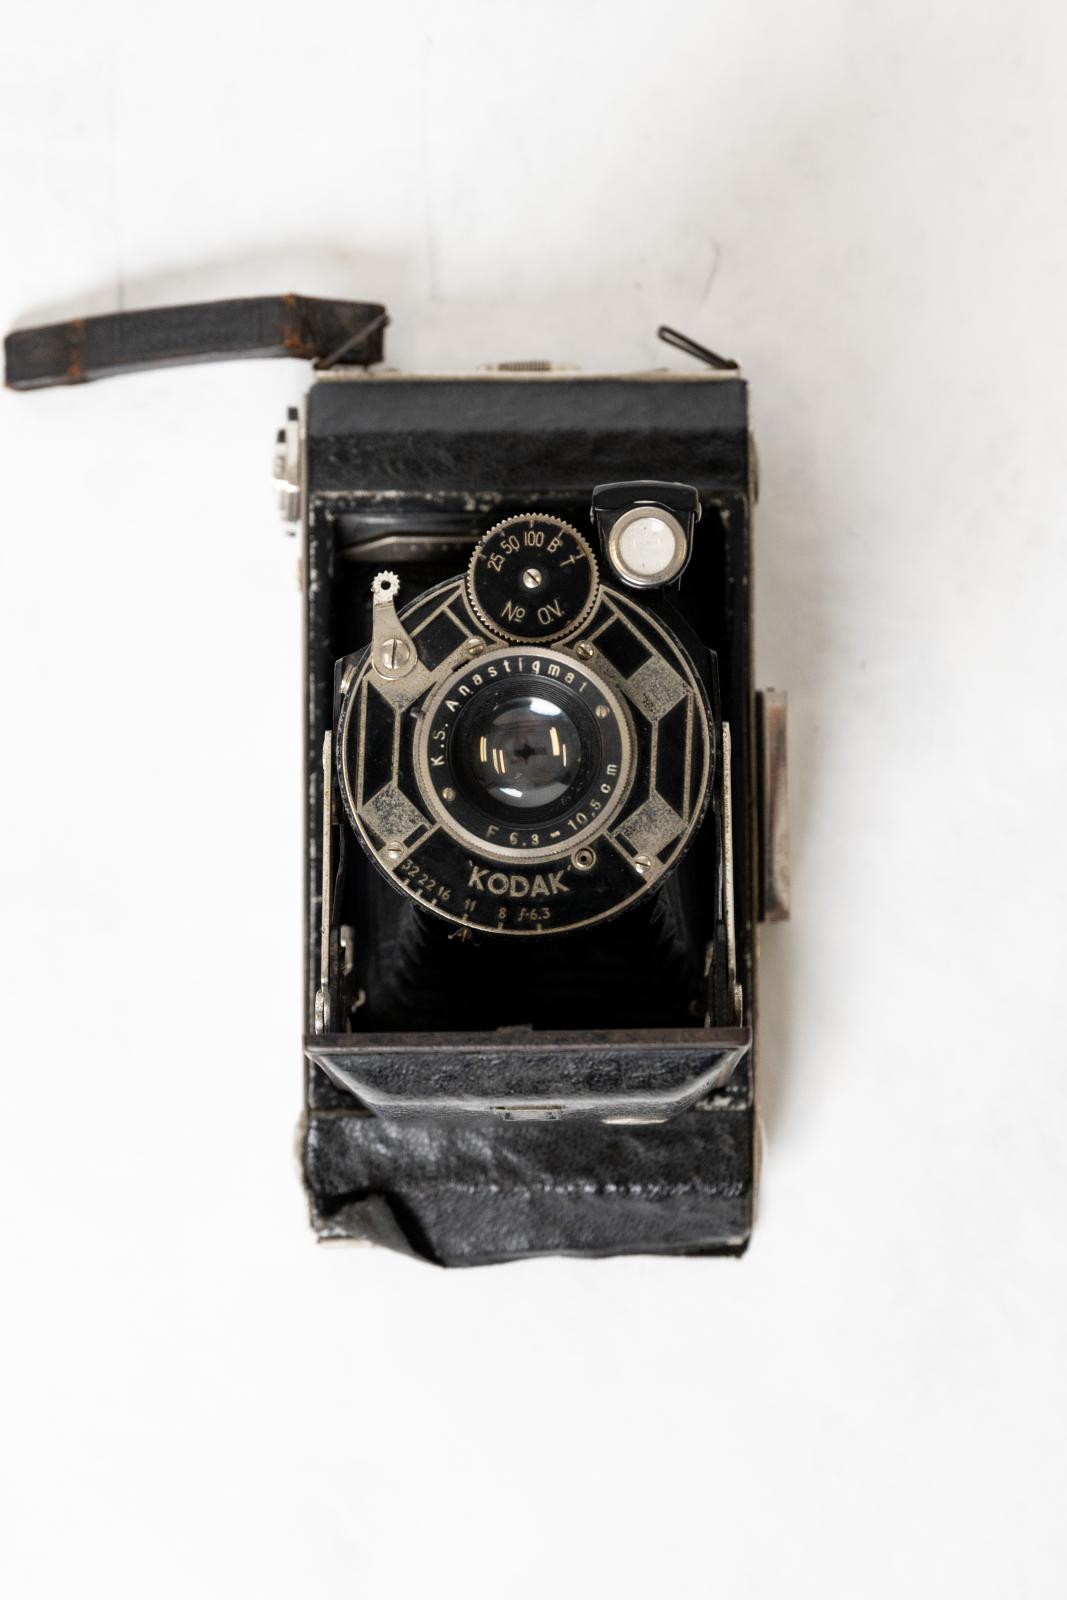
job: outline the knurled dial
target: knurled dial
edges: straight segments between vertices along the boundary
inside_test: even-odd
[[[527,513],[506,519],[488,531],[476,547],[467,573],[467,590],[472,607],[485,626],[504,639],[522,643],[545,644],[575,631],[590,616],[598,594],[598,575],[592,552],[580,534],[566,522],[544,513]]]

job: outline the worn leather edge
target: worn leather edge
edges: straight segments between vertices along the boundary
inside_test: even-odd
[[[548,1254],[603,1256],[637,1252],[659,1254],[742,1254],[749,1240],[753,1209],[753,1125],[747,1110],[698,1110],[685,1113],[661,1126],[615,1127],[575,1123],[501,1125],[491,1128],[353,1115],[311,1116],[304,1153],[313,1197],[312,1221],[321,1240],[360,1237],[397,1248],[397,1233],[406,1252],[443,1266],[474,1266]]]

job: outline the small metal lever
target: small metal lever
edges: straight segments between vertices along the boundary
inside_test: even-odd
[[[398,575],[386,570],[376,575],[371,584],[373,598],[371,658],[374,670],[380,677],[388,681],[395,681],[408,675],[419,664],[416,646],[398,618],[394,603],[400,587]]]
[[[760,859],[759,920],[769,922],[789,920],[791,908],[791,894],[788,816],[787,753],[787,695],[783,692],[768,689],[758,692],[756,697],[757,795]]]

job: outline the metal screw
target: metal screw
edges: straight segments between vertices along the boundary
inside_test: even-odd
[[[466,642],[465,649],[467,656],[472,658],[477,656],[484,652],[485,648],[485,641],[480,639],[472,638]]]
[[[599,719],[603,719],[609,716],[609,709],[606,704],[601,703],[597,705],[595,712],[596,717]]]
[[[395,637],[389,637],[382,643],[379,653],[379,659],[382,667],[388,671],[398,671],[407,665],[411,655],[411,648],[405,640]]]
[[[384,853],[387,860],[393,863],[398,862],[401,858],[403,854],[403,847],[402,843],[395,841],[391,841],[386,845]]]
[[[583,641],[576,645],[575,649],[575,653],[578,658],[585,661],[590,660],[593,656],[595,652],[593,646],[587,642]]]
[[[442,793],[442,798],[447,802],[451,802],[455,800],[456,796],[456,792],[451,786],[443,788]]]
[[[583,847],[573,852],[572,863],[575,868],[580,871],[588,871],[595,865],[596,859],[595,851],[587,847]]]
[[[535,567],[530,567],[525,570],[522,575],[522,583],[528,589],[535,589],[539,587],[543,581],[541,572]]]
[[[638,855],[633,858],[632,864],[634,868],[639,874],[643,876],[652,869],[652,861],[650,857],[646,855]]]

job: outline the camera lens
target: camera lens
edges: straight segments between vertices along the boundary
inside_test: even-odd
[[[441,848],[448,839],[467,852],[474,872],[482,859],[546,859],[567,854],[611,820],[626,796],[631,772],[631,743],[626,715],[612,688],[589,669],[581,658],[549,650],[503,647],[464,662],[445,679],[419,715],[415,751],[420,789],[442,832]]]
[[[474,782],[493,802],[523,810],[535,810],[552,804],[568,792],[580,771],[582,751],[578,728],[564,707],[541,694],[527,693],[481,707],[473,705],[464,738],[468,742],[466,768]]]

